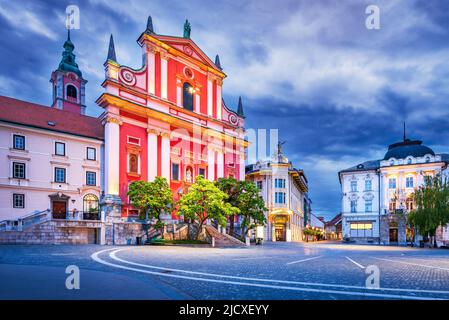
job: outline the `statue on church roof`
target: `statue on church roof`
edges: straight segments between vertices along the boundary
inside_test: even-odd
[[[183,37],[187,39],[190,39],[191,27],[191,26],[188,20],[186,19],[184,26],[184,32]]]

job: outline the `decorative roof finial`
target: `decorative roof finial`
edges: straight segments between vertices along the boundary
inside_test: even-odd
[[[215,58],[215,64],[221,71],[222,69],[220,61],[218,53]]]
[[[108,60],[112,61],[117,62],[116,56],[114,43],[113,36],[111,33],[110,38],[108,51],[107,60]]]
[[[191,27],[191,26],[188,20],[186,19],[184,26],[184,30],[183,37],[187,39],[190,39]]]
[[[150,14],[148,17],[146,30],[144,31],[149,34],[155,33],[154,32],[152,20],[152,18]]]
[[[243,118],[244,118],[244,114],[243,109],[242,99],[240,95],[239,99],[237,113],[237,115]]]

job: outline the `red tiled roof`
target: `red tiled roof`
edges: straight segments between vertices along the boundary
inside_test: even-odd
[[[104,131],[100,120],[96,118],[37,104],[32,103],[4,96],[0,96],[0,121],[24,125],[58,132],[104,140]],[[50,126],[49,122],[55,124]]]

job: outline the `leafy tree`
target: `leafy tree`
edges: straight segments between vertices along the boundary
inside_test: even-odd
[[[241,191],[239,181],[234,178],[219,178],[216,183],[219,189],[226,193],[228,195],[228,199],[226,201],[235,207],[238,207],[239,203],[238,202],[239,195]],[[236,215],[233,214],[229,215],[230,225],[229,235],[234,236],[234,226],[235,216]]]
[[[231,205],[240,209],[240,213],[238,215],[243,218],[241,223],[242,231],[242,236],[246,235],[248,231],[254,228],[258,225],[263,225],[267,222],[264,213],[267,209],[262,198],[259,193],[260,191],[254,183],[249,181],[240,181],[233,178],[220,178],[216,183],[220,189],[228,194],[228,198],[227,200]],[[230,234],[234,235],[234,224],[230,223]],[[230,216],[231,221],[234,221],[234,215]]]
[[[424,185],[418,188],[414,193],[414,200],[417,208],[408,215],[408,220],[411,225],[415,226],[420,234],[434,237],[436,233],[436,229],[440,226],[449,223],[449,184],[448,179],[440,175],[434,176],[426,176]]]
[[[165,212],[171,212],[173,205],[173,196],[167,180],[161,177],[156,177],[153,182],[139,181],[132,182],[129,187],[128,195],[129,199],[133,206],[140,209],[140,218],[150,219],[154,218],[157,220],[156,227],[158,229],[162,228],[163,224],[160,219],[160,215]]]
[[[182,196],[178,203],[178,210],[177,215],[184,215],[185,218],[195,220],[198,222],[198,231],[195,238],[197,241],[198,239],[204,223],[207,219],[216,219],[221,226],[226,226],[227,218],[230,215],[234,215],[238,213],[239,209],[226,202],[228,195],[222,191],[212,182],[207,180],[201,176],[197,176],[194,183],[189,187],[188,193]]]

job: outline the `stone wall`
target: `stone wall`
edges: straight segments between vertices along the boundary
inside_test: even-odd
[[[21,231],[6,231],[0,232],[0,244],[89,244],[89,238],[92,242],[92,233],[95,233],[95,228],[89,228],[85,226],[73,227],[62,227],[60,222],[52,221],[49,221],[32,226]]]

